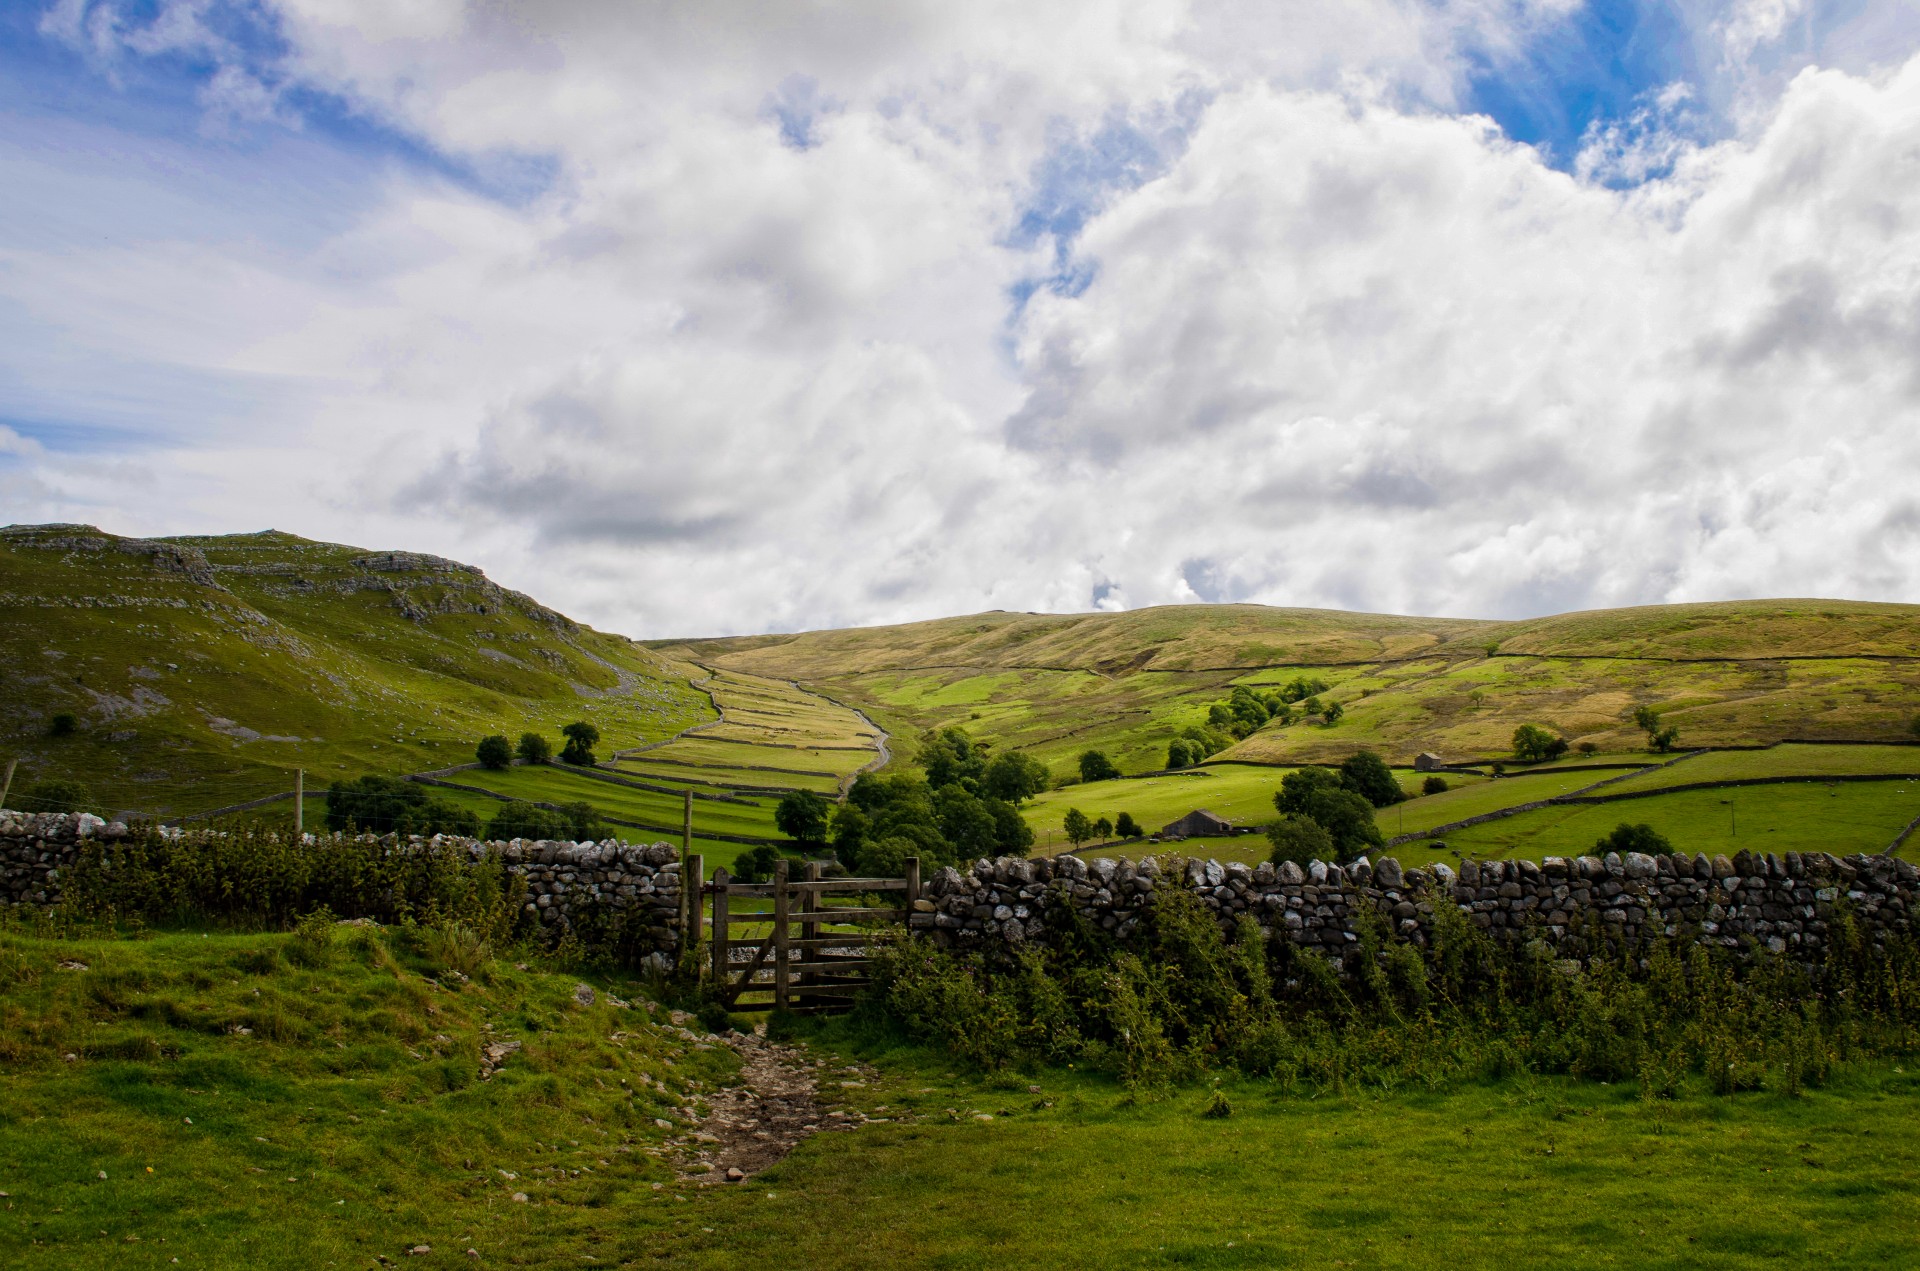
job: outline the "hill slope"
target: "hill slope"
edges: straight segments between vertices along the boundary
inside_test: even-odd
[[[436,557],[315,542],[281,533],[147,540],[118,537],[86,525],[0,528],[0,736],[22,762],[21,780],[54,775],[82,779],[104,808],[162,815],[209,808],[288,788],[292,767],[307,768],[309,788],[365,771],[408,772],[470,761],[477,738],[538,728],[553,737],[564,722],[586,718],[601,729],[606,750],[652,742],[714,715],[704,696],[626,638],[597,632],[490,581],[476,568]],[[78,717],[73,736],[49,737],[49,722],[62,711]]]
[[[1326,681],[1347,714],[1338,725],[1268,725],[1216,759],[1278,764],[1343,757],[1364,744],[1400,763],[1427,749],[1455,757],[1501,755],[1519,723],[1537,722],[1608,751],[1641,744],[1629,717],[1640,704],[1659,708],[1688,745],[1756,745],[1790,738],[1900,740],[1920,707],[1920,606],[1824,600],[1772,600],[1630,608],[1507,622],[1414,618],[1235,605],[1200,605],[1081,615],[988,614],[904,625],[780,636],[656,643],[699,663],[799,681],[865,709],[892,731],[909,735],[928,727],[960,725],[999,744],[1029,748],[1065,776],[1080,749],[1102,747],[1128,772],[1159,768],[1168,741],[1239,683],[1274,686],[1304,672]]]

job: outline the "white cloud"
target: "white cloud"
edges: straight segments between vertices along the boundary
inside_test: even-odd
[[[0,241],[0,277],[35,357],[15,372],[46,403],[87,400],[88,370],[113,358],[243,385],[234,403],[180,391],[219,426],[159,442],[137,468],[165,503],[125,499],[123,455],[12,452],[11,517],[87,515],[138,532],[262,527],[457,555],[592,622],[651,635],[881,621],[985,608],[1068,609],[1220,598],[1482,615],[1651,600],[1804,592],[1910,597],[1920,579],[1920,509],[1887,479],[1920,461],[1920,180],[1920,70],[1800,73],[1727,141],[1701,147],[1673,122],[1680,92],[1631,128],[1593,134],[1584,168],[1564,174],[1457,109],[1469,59],[1515,48],[1570,4],[940,4],[648,7],[609,3],[353,5],[286,0],[287,60],[211,91],[234,118],[274,116],[288,82],[332,92],[453,156],[551,155],[554,187],[517,208],[396,168],[296,235],[247,232],[288,218],[259,192],[182,193],[163,170],[117,175],[122,220]],[[1070,158],[1085,220],[1058,285],[1052,238],[1017,232],[1023,211]],[[59,198],[99,198],[47,176],[50,156],[0,158]],[[79,41],[108,9],[64,2],[47,29]],[[171,40],[187,40],[204,7],[175,5]],[[1152,162],[1101,147],[1139,131]]]

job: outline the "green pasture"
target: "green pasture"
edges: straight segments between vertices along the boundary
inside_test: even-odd
[[[1841,854],[1881,851],[1920,811],[1920,782],[1794,783],[1677,792],[1593,805],[1556,805],[1443,835],[1449,850],[1480,858],[1576,855],[1591,851],[1596,841],[1620,823],[1648,824],[1671,840],[1677,850],[1706,853],[1820,851]],[[1426,845],[1414,842],[1393,850],[1404,861],[1414,861]],[[1906,854],[1911,858],[1915,845],[1910,841]]]
[[[1440,794],[1413,797],[1401,804],[1377,810],[1376,819],[1388,839],[1404,833],[1417,833],[1438,826],[1518,805],[1572,793],[1624,772],[1547,771],[1521,776],[1492,779],[1460,778],[1460,774],[1440,774],[1453,787]],[[1607,786],[1605,792],[1619,787]]]
[[[558,765],[537,768],[479,769],[459,773],[452,780],[500,793],[511,798],[558,803],[584,801],[610,816],[649,823],[677,833],[683,820],[683,797],[635,789],[578,775]],[[744,805],[698,798],[693,801],[696,836],[702,831],[778,838],[773,822],[773,798],[761,798]]]
[[[1276,816],[1272,800],[1288,770],[1240,764],[1212,764],[1155,777],[1127,778],[1076,785],[1050,791],[1027,801],[1020,810],[1036,835],[1034,852],[1047,855],[1070,846],[1061,827],[1067,809],[1077,807],[1091,819],[1127,812],[1149,833],[1157,833],[1163,826],[1196,809],[1207,809],[1237,824],[1263,824]]]
[[[1758,751],[1720,751],[1692,756],[1676,763],[1638,775],[1607,789],[1609,793],[1653,789],[1695,782],[1793,776],[1827,776],[1851,774],[1885,774],[1920,775],[1920,745],[1843,745],[1785,744]]]
[[[725,789],[697,784],[703,782],[781,789],[808,789],[831,796],[838,790],[839,778],[828,773],[756,772],[733,768],[699,766],[674,762],[648,763],[646,753],[616,762],[619,772],[639,779],[677,785],[688,785],[697,790],[724,793]]]
[[[818,750],[754,744],[735,740],[710,740],[700,733],[674,741],[656,750],[644,752],[648,760],[671,760],[689,763],[702,768],[735,770],[743,773],[741,780],[752,780],[755,772],[766,770],[819,774],[852,773],[873,756],[850,750]]]

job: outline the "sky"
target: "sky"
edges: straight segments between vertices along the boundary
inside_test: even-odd
[[[1920,602],[1920,6],[1909,0],[782,0],[13,0],[0,6],[0,522],[75,521],[134,536],[265,530],[456,557],[588,623],[640,637],[750,633],[906,621],[993,609],[1063,612],[1229,601],[1493,619],[1633,604],[1793,595]]]

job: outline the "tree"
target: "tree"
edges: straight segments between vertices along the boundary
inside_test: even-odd
[[[1088,750],[1079,757],[1078,765],[1082,781],[1089,782],[1119,778],[1123,774],[1102,751]]]
[[[1337,856],[1333,840],[1326,829],[1310,817],[1289,813],[1264,828],[1272,847],[1271,860],[1277,865],[1290,861],[1303,867],[1315,860],[1335,860]]]
[[[846,868],[851,871],[860,869],[863,854],[869,842],[871,819],[862,808],[849,802],[834,808],[830,833],[835,857]]]
[[[1092,823],[1078,808],[1070,808],[1065,815],[1063,823],[1064,832],[1071,843],[1077,848],[1082,843],[1088,841],[1092,833]]]
[[[1512,736],[1512,750],[1516,760],[1523,763],[1537,763],[1557,758],[1569,748],[1566,740],[1537,725],[1528,723],[1517,728]]]
[[[1035,836],[1031,828],[1013,804],[994,798],[986,798],[983,802],[995,823],[995,854],[1024,857],[1030,852]]]
[[[1667,726],[1657,730],[1650,734],[1650,741],[1654,750],[1661,753],[1666,753],[1671,751],[1677,743],[1680,733],[1676,726]]]
[[[771,844],[764,844],[755,847],[739,856],[735,863],[735,871],[732,876],[735,881],[746,883],[762,883],[772,880],[777,863],[787,855]]]
[[[1632,721],[1636,726],[1650,735],[1659,728],[1659,718],[1658,713],[1651,705],[1642,705],[1635,708],[1632,714]]]
[[[1422,785],[1422,795],[1431,795],[1446,792],[1450,787],[1446,779],[1438,775],[1428,775]]]
[[[985,765],[981,780],[982,792],[1017,806],[1025,799],[1045,792],[1050,786],[1050,776],[1045,765],[1022,751],[1007,751],[996,755]]]
[[[809,790],[796,790],[790,792],[779,801],[775,811],[775,824],[782,833],[801,844],[824,844],[826,837],[831,806],[821,795]]]
[[[568,739],[559,756],[563,762],[580,766],[591,766],[596,762],[592,747],[600,740],[600,733],[596,727],[584,721],[577,721],[562,727],[562,734]]]
[[[439,833],[477,837],[481,826],[477,814],[430,796],[425,787],[407,780],[370,775],[331,788],[327,794],[325,819],[328,830],[336,832],[354,830],[377,834],[428,835]]]
[[[1920,715],[1917,715],[1911,723],[1909,731],[1913,733],[1916,737],[1920,737]]]
[[[1581,755],[1591,755],[1597,752],[1598,748],[1597,742],[1589,741],[1581,741],[1575,748]]]
[[[916,762],[925,772],[928,783],[935,789],[957,784],[977,792],[987,762],[986,746],[973,741],[964,730],[955,727],[929,732],[923,736]]]
[[[1336,724],[1343,718],[1345,713],[1344,706],[1338,701],[1325,703],[1321,711],[1323,726],[1330,727]]]
[[[77,717],[71,712],[58,712],[51,717],[49,728],[49,736],[58,738],[72,735],[77,729],[78,724]]]
[[[1143,836],[1143,830],[1130,814],[1123,811],[1116,818],[1114,829],[1115,834],[1122,839],[1138,838]]]
[[[1407,796],[1384,761],[1374,751],[1362,749],[1343,761],[1339,768],[1342,784],[1364,797],[1375,807],[1387,807],[1404,800]]]
[[[1277,812],[1307,817],[1322,826],[1332,838],[1337,859],[1344,861],[1353,859],[1368,849],[1381,847],[1385,841],[1374,820],[1373,808],[1367,799],[1347,788],[1334,770],[1321,767],[1305,767],[1288,774],[1274,800]]]
[[[960,860],[967,860],[996,855],[999,826],[986,802],[959,785],[952,785],[935,790],[933,800],[937,828]]]
[[[49,778],[34,782],[20,792],[14,810],[31,813],[72,813],[92,810],[95,806],[90,790],[81,782],[65,778]]]
[[[515,800],[504,804],[494,815],[487,825],[487,835],[490,839],[503,841],[512,839],[553,840],[571,837],[571,827],[567,819],[558,813],[526,801]]]
[[[530,766],[546,763],[550,758],[552,753],[548,740],[540,734],[532,732],[526,732],[521,735],[516,748],[517,757]]]
[[[872,878],[898,878],[904,875],[907,860],[923,854],[920,846],[914,839],[901,835],[895,835],[867,843],[863,849],[858,864],[862,876]]]
[[[568,833],[575,841],[597,841],[611,836],[611,828],[602,819],[598,809],[584,801],[573,801],[556,805],[555,812],[566,821]]]
[[[1651,855],[1664,855],[1673,853],[1673,846],[1669,840],[1645,823],[1631,825],[1623,822],[1607,835],[1596,841],[1595,850],[1597,854],[1639,852]]]
[[[1104,815],[1095,820],[1091,828],[1093,838],[1104,841],[1111,838],[1114,832],[1113,823]]]
[[[1300,702],[1303,717],[1310,717],[1322,714],[1323,705],[1317,695],[1305,699]]]
[[[512,746],[504,735],[495,734],[483,738],[476,747],[476,759],[483,767],[496,770],[509,768],[513,755]]]
[[[1191,744],[1184,738],[1175,738],[1169,743],[1166,767],[1170,770],[1179,770],[1192,766],[1194,760]]]

